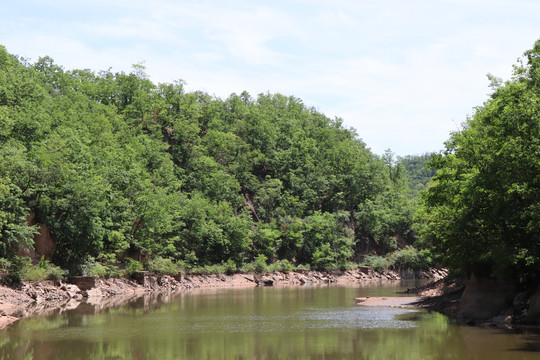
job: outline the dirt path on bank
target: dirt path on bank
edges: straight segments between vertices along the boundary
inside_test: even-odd
[[[412,279],[424,279],[437,280],[446,276],[446,271],[436,269],[419,272],[397,272],[391,271],[377,272],[364,267],[358,269],[332,273],[326,273],[314,271],[298,272],[274,272],[261,275],[255,274],[211,275],[186,275],[174,277],[168,276],[152,276],[142,272],[135,280],[115,278],[111,279],[75,278],[69,282],[55,281],[28,282],[10,286],[0,286],[0,329],[4,329],[21,318],[44,315],[55,312],[73,309],[83,304],[90,305],[97,309],[120,305],[146,294],[175,294],[200,289],[240,288],[244,287],[267,286],[289,287],[294,286],[312,286],[332,284],[345,284],[353,286],[391,280]],[[374,302],[374,298],[366,303]]]

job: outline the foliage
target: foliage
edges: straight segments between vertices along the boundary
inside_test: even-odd
[[[263,273],[268,271],[268,267],[266,262],[267,260],[266,256],[261,254],[262,255],[258,255],[253,263],[253,271],[257,273]]]
[[[30,262],[26,262],[21,270],[20,275],[20,279],[26,281],[49,280],[56,280],[61,279],[67,274],[64,270],[57,266],[52,264],[47,260],[42,257],[40,261],[36,265],[32,265]]]
[[[26,217],[28,214],[28,210],[22,198],[22,190],[16,185],[6,178],[2,178],[0,173],[0,257],[10,257],[14,255],[20,247],[31,247],[33,235],[36,231],[35,226],[29,226],[26,222]]]
[[[100,262],[96,262],[96,261],[93,257],[89,257],[80,267],[79,273],[84,276],[101,277],[109,277],[111,272],[109,268]]]
[[[426,190],[429,182],[435,174],[435,170],[429,167],[428,164],[431,160],[431,159],[435,154],[426,153],[422,155],[410,155],[398,158],[398,163],[402,165],[406,171],[406,176],[408,181],[408,185],[411,190],[411,194],[413,198],[418,197],[421,191]]]
[[[431,263],[431,259],[429,250],[419,250],[409,245],[402,249],[388,254],[386,256],[390,268],[395,269],[408,269],[419,270],[428,268]]]
[[[383,252],[395,249],[398,239],[415,240],[410,230],[416,203],[411,203],[406,167],[389,152],[383,156],[373,155],[353,130],[344,127],[340,118],[330,119],[295,97],[264,93],[254,97],[245,92],[220,99],[199,91],[186,92],[182,81],[165,84],[152,84],[141,65],[134,65],[132,73],[105,71],[65,70],[47,56],[31,64],[10,54],[0,46],[0,256],[11,261],[20,246],[31,247],[35,228],[26,224],[26,217],[33,212],[37,223],[46,224],[55,243],[53,262],[75,274],[110,276],[128,273],[145,265],[150,271],[174,273],[179,267],[189,271],[206,271],[215,266],[216,271],[233,272],[246,263],[258,272],[275,263],[286,269],[299,264],[319,269],[342,268],[357,255],[373,249]]]
[[[387,270],[389,269],[391,265],[388,258],[384,256],[376,255],[369,255],[363,258],[362,264],[370,267],[377,271]]]
[[[530,50],[524,53],[524,59],[515,67],[512,79],[504,83],[493,78],[493,92],[490,97],[463,126],[461,131],[453,133],[446,144],[446,151],[431,158],[431,166],[438,171],[424,197],[425,204],[418,214],[418,230],[421,234],[425,245],[432,248],[434,253],[439,254],[443,262],[457,272],[519,280],[534,280],[540,273],[540,135],[540,40]]]
[[[289,261],[285,259],[283,260],[279,260],[269,265],[268,270],[268,271],[273,272],[273,271],[284,272],[288,272],[293,271],[295,270],[295,266]]]
[[[174,276],[179,274],[180,270],[179,266],[170,258],[155,257],[155,258],[149,261],[146,265],[146,269],[152,273],[162,275],[170,275]]]
[[[370,267],[377,271],[392,269],[395,270],[407,269],[418,270],[426,269],[433,264],[433,263],[430,251],[426,249],[419,250],[412,246],[408,245],[402,249],[390,252],[383,256],[379,255],[369,255],[363,258],[362,264]]]

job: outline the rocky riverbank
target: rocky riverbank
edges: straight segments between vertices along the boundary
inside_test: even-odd
[[[235,288],[262,286],[300,286],[336,284],[359,284],[379,281],[409,279],[424,279],[439,280],[447,275],[445,270],[433,269],[419,272],[407,271],[398,272],[394,271],[377,272],[367,267],[359,267],[358,269],[341,272],[326,273],[314,271],[294,272],[277,272],[262,274],[202,275],[156,276],[142,272],[136,273],[132,279],[124,279],[116,278],[106,279],[83,277],[77,277],[62,281],[50,281],[26,282],[11,286],[0,286],[0,329],[4,328],[23,317],[36,316],[76,308],[82,304],[102,308],[113,305],[119,305],[134,298],[147,294],[174,294],[199,289]]]
[[[519,290],[515,285],[493,280],[472,278],[467,280],[461,279],[442,279],[419,288],[408,290],[409,294],[419,296],[419,301],[414,306],[442,313],[462,324],[474,326],[502,328],[508,330],[517,330],[531,326],[537,327],[540,323],[540,289]]]

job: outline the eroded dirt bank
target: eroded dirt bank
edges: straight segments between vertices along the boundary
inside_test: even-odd
[[[35,316],[74,308],[83,304],[87,304],[101,308],[118,305],[145,294],[171,294],[198,289],[229,288],[264,286],[304,286],[308,285],[368,283],[372,281],[410,279],[426,279],[437,280],[443,278],[447,275],[446,271],[435,269],[419,272],[404,271],[400,272],[391,271],[377,272],[365,266],[358,269],[332,273],[316,272],[318,271],[256,274],[210,275],[154,276],[141,272],[132,279],[119,279],[73,278],[68,281],[46,281],[22,283],[12,286],[0,286],[0,329],[5,328],[14,322],[24,317]]]

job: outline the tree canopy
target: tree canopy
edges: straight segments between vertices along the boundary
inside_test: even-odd
[[[65,70],[47,56],[32,64],[0,49],[0,258],[10,258],[20,246],[28,246],[36,229],[24,220],[33,213],[38,224],[46,224],[55,242],[53,261],[75,273],[80,272],[81,266],[96,259],[147,261],[159,257],[196,264],[211,264],[230,261],[241,264],[263,256],[270,262],[281,260],[323,268],[333,268],[373,249],[387,251],[396,248],[396,238],[409,236],[414,209],[407,200],[410,196],[406,173],[390,156],[377,156],[368,149],[353,129],[345,128],[340,118],[331,119],[294,97],[277,94],[261,94],[255,97],[245,92],[220,99],[199,91],[186,92],[182,81],[155,85],[147,77],[142,66],[136,64],[131,73],[83,70]]]
[[[432,158],[431,164],[437,171],[424,197],[425,203],[418,217],[422,236],[441,256],[445,263],[456,271],[471,273],[481,276],[492,276],[523,281],[538,279],[540,272],[540,40],[534,46],[515,67],[511,80],[504,82],[490,75],[493,91],[490,97],[463,126],[462,130],[452,134],[446,145],[446,150]]]

